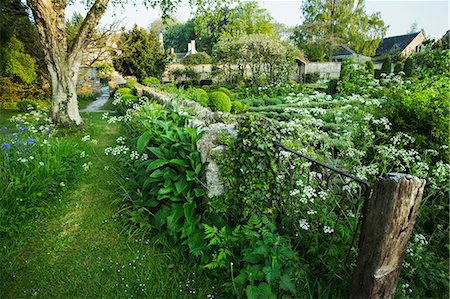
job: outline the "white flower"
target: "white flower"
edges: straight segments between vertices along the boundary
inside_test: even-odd
[[[92,164],[92,162],[87,162],[89,163],[84,163],[82,166],[84,171],[88,171],[90,167]]]
[[[39,162],[40,167],[41,166],[44,166],[44,162],[40,161],[42,162]]]
[[[80,154],[80,158],[82,158],[86,157],[86,155],[85,151],[82,151]]]
[[[328,226],[324,226],[323,229],[324,233],[332,233],[334,232],[334,228],[333,230],[332,228]]]
[[[90,135],[85,135],[87,136],[84,136],[81,140],[84,142],[86,142],[90,140]]]
[[[300,219],[299,222],[300,227],[305,230],[308,230],[310,226],[307,220],[308,219]]]
[[[91,142],[92,144],[96,144],[99,142],[95,139],[92,139]]]
[[[135,151],[132,151],[130,155],[130,159],[133,160],[138,160],[139,158],[139,153]]]

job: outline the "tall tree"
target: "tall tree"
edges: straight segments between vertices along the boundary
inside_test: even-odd
[[[161,78],[163,72],[164,72],[167,61],[165,53],[163,52],[159,41],[154,30],[149,32],[135,25],[131,31],[122,33],[117,44],[117,51],[113,60],[113,62],[115,69],[124,74],[134,76],[141,81],[150,76]]]
[[[79,67],[82,59],[82,51],[92,40],[96,28],[108,5],[111,0],[85,0],[87,6],[89,4],[89,9],[72,43],[68,43],[67,32],[65,26],[65,10],[67,6],[71,1],[65,0],[27,0],[27,5],[31,8],[44,50],[46,63],[50,78],[52,97],[52,107],[51,115],[55,123],[60,126],[64,126],[73,124],[80,125],[82,122],[78,108],[76,92],[76,85]],[[175,7],[181,1],[175,0],[143,0],[144,4],[154,7],[159,6],[164,17],[173,12]],[[191,3],[213,2],[215,0],[193,0]],[[120,1],[112,1],[120,5]]]
[[[305,0],[301,8],[304,22],[295,29],[292,39],[299,47],[304,50],[310,60],[331,60],[332,53],[341,46],[348,46],[356,52],[366,55],[373,55],[381,39],[385,34],[387,29],[379,13],[368,15],[364,9],[364,0],[320,0]]]

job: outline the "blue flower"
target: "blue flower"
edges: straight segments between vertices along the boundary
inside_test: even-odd
[[[48,128],[46,128],[45,131],[47,134],[50,134],[50,129]]]
[[[1,147],[3,150],[8,151],[10,150],[10,145],[7,143],[3,143]]]
[[[28,132],[28,127],[24,127],[23,130],[24,132]]]
[[[36,142],[36,140],[29,137],[28,138],[26,141],[26,144],[29,145],[30,145]]]
[[[22,127],[20,126],[18,126],[17,129],[20,133],[22,131]]]
[[[17,133],[13,133],[12,135],[11,133],[11,137],[14,139],[17,139]]]
[[[1,128],[2,131],[6,131],[7,129],[8,128],[4,126],[2,127]]]
[[[20,119],[17,123],[20,125],[23,123]]]

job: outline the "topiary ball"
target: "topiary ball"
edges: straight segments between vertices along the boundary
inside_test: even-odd
[[[115,93],[115,94],[118,93],[122,96],[127,94],[131,95],[133,94],[131,89],[127,88],[120,88],[116,90]]]
[[[244,104],[239,101],[233,101],[232,103],[231,112],[235,113],[239,113],[248,111],[248,106]]]
[[[217,90],[217,91],[225,93],[227,96],[231,98],[232,96],[232,95],[231,91],[224,87],[219,87]]]
[[[231,110],[231,102],[229,96],[228,96],[224,93],[220,91],[217,91],[210,94],[209,95],[209,107],[214,111],[230,112]]]

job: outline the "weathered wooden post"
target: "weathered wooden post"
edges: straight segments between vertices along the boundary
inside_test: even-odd
[[[378,180],[368,206],[366,217],[362,227],[361,240],[356,269],[354,270],[350,298],[389,298],[393,297],[410,236],[412,231],[417,213],[423,193],[425,181],[410,175],[395,173],[389,173],[383,178]]]

